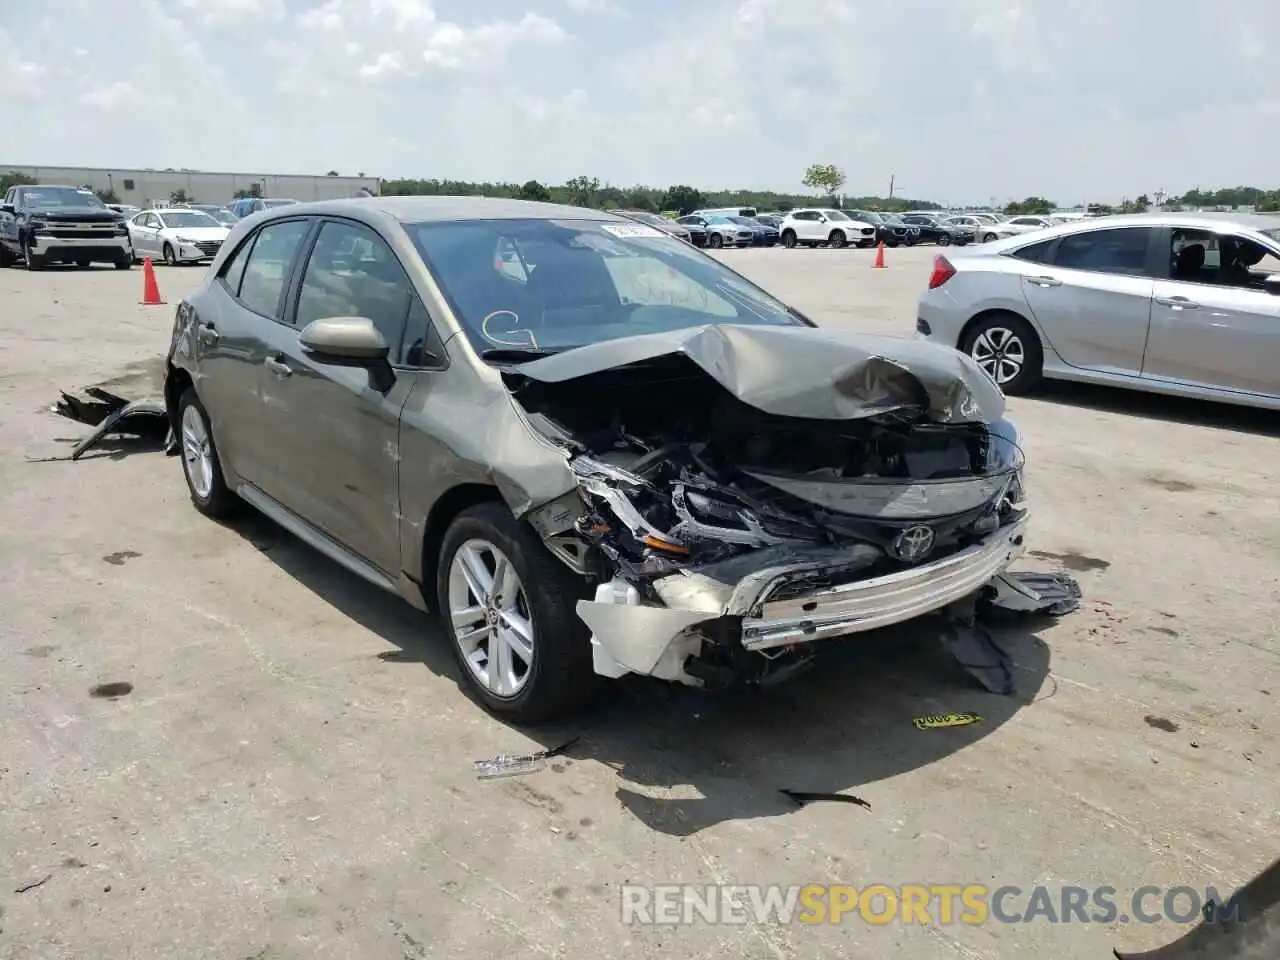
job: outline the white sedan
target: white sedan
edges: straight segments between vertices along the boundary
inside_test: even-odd
[[[163,208],[145,211],[134,216],[128,223],[135,261],[148,257],[162,259],[171,266],[210,260],[215,256],[229,233],[229,228],[207,213],[193,209]]]

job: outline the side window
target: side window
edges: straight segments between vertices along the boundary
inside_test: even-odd
[[[287,283],[289,269],[300,245],[310,229],[311,223],[302,219],[270,224],[259,230],[243,272],[238,299],[248,308],[269,317],[277,317],[282,293]]]
[[[249,237],[223,267],[221,278],[232,295],[238,297],[242,278],[256,237]]]
[[[390,347],[392,357],[399,357],[410,305],[414,295],[408,279],[398,259],[385,241],[369,228],[358,224],[330,221],[324,223],[309,258],[298,297],[296,323],[301,328],[316,320],[331,317],[363,317],[372,321]]]
[[[1147,226],[1090,231],[1061,238],[1055,256],[1055,266],[1065,268],[1117,274],[1140,275],[1146,273],[1146,256],[1151,230]]]
[[[738,316],[738,312],[730,303],[654,258],[638,256],[602,258],[622,303],[643,306],[662,306],[682,308],[704,314],[732,319]]]
[[[1045,240],[1026,246],[1015,251],[1010,255],[1023,260],[1038,263],[1049,263],[1048,256],[1054,240]]]
[[[1263,290],[1265,277],[1276,272],[1280,262],[1270,250],[1252,239],[1204,230],[1179,228],[1171,231],[1170,268],[1169,276],[1172,280]]]

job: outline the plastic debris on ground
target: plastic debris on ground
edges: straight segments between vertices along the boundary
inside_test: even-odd
[[[814,792],[805,792],[783,789],[778,792],[790,799],[799,807],[818,802],[831,802],[855,805],[870,810],[872,805],[867,801],[854,795],[836,793]]]
[[[489,779],[530,774],[544,768],[547,760],[562,755],[581,739],[576,737],[553,748],[524,755],[511,755],[503,754],[490,759],[473,761],[473,766],[479,779]]]
[[[153,441],[167,449],[173,446],[173,439],[164,398],[152,397],[131,401],[96,387],[88,387],[83,392],[90,400],[63,392],[52,410],[60,416],[95,428],[92,432],[77,443],[69,457],[47,458],[77,460],[109,435],[126,435]]]

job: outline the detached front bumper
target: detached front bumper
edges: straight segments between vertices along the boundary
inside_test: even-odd
[[[37,233],[30,241],[30,249],[33,255],[40,256],[106,260],[113,261],[132,258],[132,247],[128,235],[108,235],[90,238],[72,237],[60,237]]]
[[[685,660],[697,656],[708,633],[736,635],[743,651],[761,652],[848,634],[868,631],[928,615],[983,588],[1024,553],[1027,514],[991,533],[979,543],[931,563],[885,575],[860,579],[806,593],[798,592],[795,586],[844,565],[855,565],[868,548],[864,544],[828,552],[820,558],[752,570],[731,586],[698,574],[677,574],[653,584],[668,605],[642,603],[637,590],[615,582],[598,587],[595,601],[579,601],[576,612],[591,629],[596,673],[615,678],[629,672],[691,683]]]

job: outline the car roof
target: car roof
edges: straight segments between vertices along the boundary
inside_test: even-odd
[[[1018,234],[1003,240],[998,240],[964,252],[963,256],[991,256],[1003,254],[1031,244],[1098,230],[1126,227],[1164,227],[1218,231],[1224,229],[1259,231],[1280,229],[1280,215],[1158,212],[1158,213],[1112,215],[1074,220],[1036,231],[1032,234]]]
[[[568,205],[511,199],[462,196],[395,196],[391,197],[363,197],[301,203],[273,208],[271,218],[326,214],[359,218],[363,215],[378,214],[406,223],[506,219],[528,219],[606,221],[625,219],[609,212]]]

